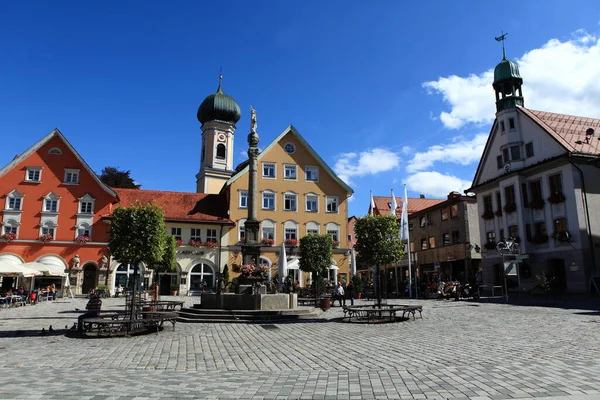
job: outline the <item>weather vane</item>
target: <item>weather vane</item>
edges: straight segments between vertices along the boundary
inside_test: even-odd
[[[503,33],[505,32],[501,31],[501,36],[497,37],[495,37],[495,40],[499,42],[502,42],[503,58],[504,59],[506,59],[505,52],[504,42],[506,37],[509,34],[507,33]]]

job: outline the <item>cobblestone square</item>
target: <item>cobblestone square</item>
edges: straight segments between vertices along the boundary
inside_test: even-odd
[[[65,336],[65,326],[72,327],[87,300],[76,298],[23,307],[0,310],[0,399],[85,399],[89,400],[169,398],[286,399],[510,399],[515,398],[600,399],[600,312],[576,309],[517,306],[508,304],[443,301],[389,301],[423,306],[423,318],[392,324],[370,325],[341,323],[341,308],[333,308],[312,320],[276,324],[278,329],[266,329],[257,323],[177,324],[174,332],[169,325],[162,333],[126,338],[96,339],[76,339]],[[103,309],[117,309],[123,305],[124,299],[105,299]],[[51,325],[56,333],[42,335],[41,330]],[[195,298],[181,298],[191,303]]]

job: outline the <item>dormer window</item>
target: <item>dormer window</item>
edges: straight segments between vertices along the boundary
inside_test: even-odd
[[[80,170],[78,169],[65,169],[64,181],[62,181],[66,184],[79,184],[79,178]]]
[[[25,181],[28,182],[41,182],[41,173],[42,167],[28,167],[26,168],[26,172]]]
[[[79,213],[82,214],[93,214],[94,212],[94,205],[95,199],[93,198],[88,194],[87,194],[81,198],[79,198]]]

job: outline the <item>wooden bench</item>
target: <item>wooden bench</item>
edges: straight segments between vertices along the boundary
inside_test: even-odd
[[[316,307],[317,305],[316,301],[317,301],[314,297],[310,298],[311,297],[298,297],[297,299],[298,305],[307,305]]]
[[[416,312],[419,312],[421,319],[422,317],[422,306],[394,305],[382,305],[381,309],[373,305],[363,305],[361,306],[343,306],[344,315],[343,320],[347,322],[360,321],[374,322],[380,320],[389,320],[390,322],[395,321],[401,311],[403,319],[409,319],[411,314],[414,321]]]

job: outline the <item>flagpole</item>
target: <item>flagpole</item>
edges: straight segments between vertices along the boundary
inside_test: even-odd
[[[412,298],[412,265],[411,261],[410,240],[409,227],[407,227],[406,232],[407,241],[408,257],[409,279],[409,298]],[[405,195],[404,197],[404,201],[408,202],[406,184],[404,184],[404,191]],[[406,218],[408,224],[408,208],[407,210],[407,214]],[[404,208],[404,203],[403,206]]]

